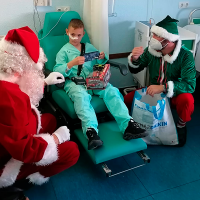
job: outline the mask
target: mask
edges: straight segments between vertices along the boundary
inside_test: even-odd
[[[152,37],[149,44],[152,49],[157,50],[161,50],[169,44],[167,44],[163,47],[161,43],[162,42],[165,40],[165,39],[161,41],[156,40],[156,39]]]
[[[70,34],[69,33],[69,38],[73,40],[79,39],[77,38],[79,37],[74,37]]]

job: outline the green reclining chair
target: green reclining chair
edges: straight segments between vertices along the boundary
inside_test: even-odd
[[[76,129],[77,127],[78,117],[75,112],[73,103],[69,97],[63,89],[60,89],[55,86],[50,86],[49,92],[51,95],[52,102],[48,101],[55,112],[59,108],[63,114],[61,115],[66,118],[66,122],[69,128],[73,130],[75,134],[95,164],[103,163],[102,166],[107,175],[110,176],[111,175],[111,171],[104,162],[116,158],[123,156],[128,154],[137,152],[145,162],[149,162],[150,160],[147,155],[142,151],[147,148],[146,143],[141,139],[137,139],[129,141],[124,140],[116,122],[112,119],[111,121],[107,121],[99,124],[99,134],[104,143],[104,144],[101,148],[89,151],[87,148],[87,140],[84,136],[81,128]],[[80,19],[78,12],[70,11],[65,13],[61,12],[56,12],[46,13],[43,30],[42,28],[39,33],[40,44],[44,51],[47,57],[48,61],[45,65],[45,70],[47,74],[51,72],[56,63],[55,64],[56,55],[63,45],[64,46],[69,40],[68,36],[65,33],[66,28],[67,28],[70,21],[74,18]],[[92,96],[91,103],[97,115],[107,112],[108,114],[108,110],[102,99],[97,96]],[[121,73],[125,75],[128,73],[126,65],[119,65],[119,64],[110,62],[111,66],[118,67]],[[83,43],[90,42],[87,32],[86,31],[82,41]],[[72,124],[77,124],[73,127]]]

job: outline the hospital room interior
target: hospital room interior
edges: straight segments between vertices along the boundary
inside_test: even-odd
[[[200,200],[200,57],[200,0],[181,1],[174,0],[18,0],[0,0],[0,136],[0,200],[136,200]]]

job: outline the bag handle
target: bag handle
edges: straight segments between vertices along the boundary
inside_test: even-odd
[[[153,106],[153,112],[155,119],[160,120],[163,118],[165,107],[166,103],[165,99],[161,99],[163,100],[159,100],[158,102],[160,106],[161,111],[160,112],[158,117],[156,107],[157,106]]]
[[[156,106],[152,106],[153,112],[155,118],[155,119],[160,120],[161,120],[164,114],[165,106],[166,102],[165,99],[161,99],[163,100],[158,100],[158,102],[160,106],[161,111],[160,112],[159,117],[157,114]],[[146,109],[150,112],[152,112],[150,109],[150,108],[149,104],[146,104]],[[165,103],[162,103],[163,102]]]
[[[81,43],[81,52],[80,56],[84,56],[85,52],[85,43]],[[78,65],[77,75],[79,76],[82,70],[82,65]]]

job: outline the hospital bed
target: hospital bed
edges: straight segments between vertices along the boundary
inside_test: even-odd
[[[194,54],[196,70],[199,72],[200,72],[200,18],[195,18],[192,17],[195,12],[199,11],[199,13],[200,13],[200,8],[196,8],[198,9],[194,9],[189,15],[188,20],[188,25],[187,25],[184,27],[183,28],[188,30],[192,32],[197,34],[196,47]]]
[[[111,169],[110,170],[106,164],[106,161],[110,160],[133,153],[137,153],[142,159],[146,163],[139,165],[141,166],[145,164],[150,162],[150,158],[143,152],[147,147],[146,143],[141,139],[136,139],[128,141],[124,140],[116,122],[110,115],[102,99],[97,96],[92,96],[91,103],[97,115],[99,123],[99,134],[104,143],[103,147],[93,150],[87,150],[87,140],[84,136],[81,128],[81,124],[75,112],[73,103],[69,97],[63,89],[60,89],[55,86],[49,86],[46,96],[46,102],[52,109],[56,114],[59,113],[59,118],[64,119],[65,123],[76,136],[86,151],[89,156],[95,164],[101,164],[102,168],[108,177],[114,176]],[[65,35],[65,30],[68,26],[69,22],[74,18],[80,19],[78,12],[70,11],[65,13],[61,12],[56,12],[46,13],[43,29],[39,32],[40,44],[44,51],[49,61],[45,65],[45,70],[46,76],[52,71],[55,64],[56,55],[63,45],[67,43],[69,39],[67,35]],[[110,62],[111,66],[119,69],[122,74],[125,75],[128,73],[127,66],[111,62]],[[82,40],[83,43],[90,42],[86,29],[85,34]],[[130,170],[135,168],[131,168]]]

